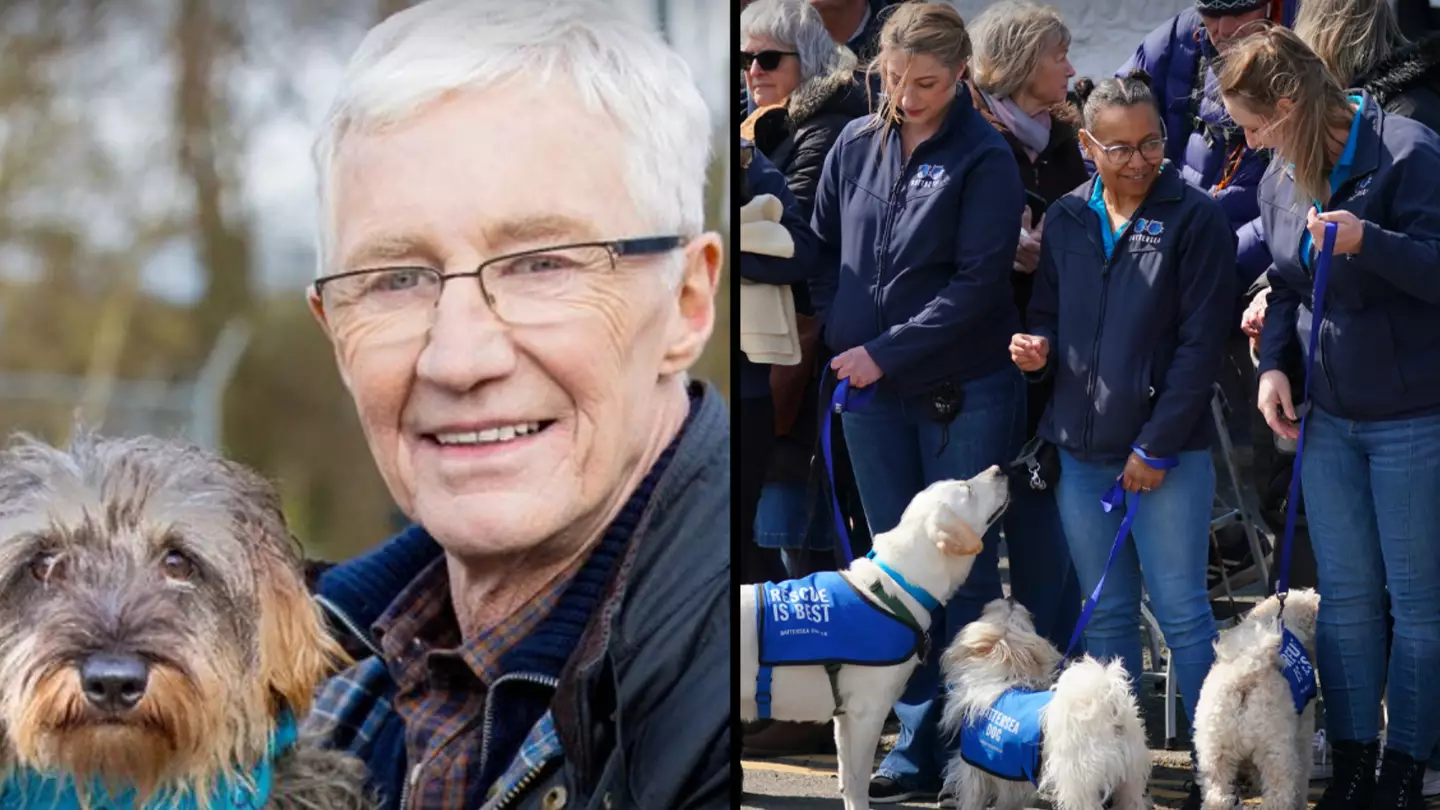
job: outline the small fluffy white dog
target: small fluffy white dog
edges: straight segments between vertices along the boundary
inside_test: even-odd
[[[1259,772],[1265,810],[1294,810],[1305,807],[1311,766],[1311,747],[1315,724],[1313,700],[1297,715],[1288,683],[1280,670],[1279,599],[1273,595],[1255,608],[1239,625],[1223,633],[1215,644],[1215,660],[1196,701],[1194,738],[1198,776],[1205,810],[1230,810],[1238,801],[1237,781],[1241,765],[1250,764]],[[1314,663],[1316,620],[1320,597],[1311,589],[1289,591],[1285,604],[1283,625],[1295,634]]]
[[[1010,502],[1007,478],[994,466],[968,481],[942,481],[931,485],[913,498],[895,529],[874,536],[873,548],[876,559],[941,602],[949,599],[968,577],[975,557],[982,549],[982,537]],[[920,659],[914,655],[902,663],[888,666],[842,666],[836,677],[842,713],[834,717],[840,780],[845,810],[862,810],[869,807],[868,785],[875,753],[886,718]],[[822,666],[775,666],[770,687],[772,717],[778,721],[829,722],[836,708],[829,677]],[[746,723],[758,717],[756,698],[758,665],[757,589],[752,585],[740,586],[740,714]],[[927,632],[931,613],[869,558],[859,558],[847,568],[847,576],[868,601],[879,604],[867,591],[877,581],[888,595],[899,599]]]
[[[1145,790],[1152,765],[1139,709],[1122,662],[1117,660],[1107,665],[1087,656],[1068,665],[1056,678],[1061,652],[1036,633],[1029,610],[1011,599],[998,599],[987,604],[980,619],[966,626],[942,656],[941,663],[949,691],[940,723],[941,732],[954,736],[966,725],[981,720],[999,697],[1011,688],[1054,692],[1054,697],[1039,715],[1043,733],[1039,784],[1001,779],[967,762],[957,753],[946,768],[946,786],[956,794],[958,808],[987,808],[993,799],[995,810],[1018,810],[1029,805],[1039,791],[1050,797],[1056,810],[1096,810],[1108,796],[1115,810],[1143,810],[1147,805]]]

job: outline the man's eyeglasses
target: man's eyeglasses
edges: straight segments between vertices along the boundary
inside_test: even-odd
[[[1111,165],[1120,166],[1128,164],[1137,151],[1146,162],[1155,163],[1161,161],[1164,157],[1166,142],[1163,136],[1147,140],[1136,146],[1126,144],[1108,145],[1102,144],[1091,135],[1090,140],[1093,145],[1105,154],[1107,160]]]
[[[776,70],[785,56],[798,56],[797,52],[791,52],[772,50],[766,50],[754,53],[741,51],[740,56],[743,71],[749,71],[753,63],[757,63],[761,69],[768,72]]]
[[[350,271],[323,277],[315,281],[315,288],[332,329],[342,332],[360,328],[365,332],[398,339],[429,331],[445,282],[462,278],[475,278],[494,315],[509,325],[547,325],[565,321],[594,296],[604,279],[623,260],[666,253],[683,247],[687,239],[681,236],[658,236],[561,245],[489,258],[474,271],[447,274],[430,267],[394,267]]]

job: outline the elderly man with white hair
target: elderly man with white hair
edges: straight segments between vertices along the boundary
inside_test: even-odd
[[[686,378],[712,331],[722,242],[703,228],[703,192],[711,135],[709,115],[684,61],[648,28],[625,20],[607,4],[583,0],[431,0],[392,16],[368,33],[354,56],[316,148],[321,200],[320,273],[310,293],[311,307],[331,342],[378,469],[412,527],[367,555],[324,572],[316,597],[363,659],[325,685],[308,725],[329,744],[358,754],[388,808],[728,807],[730,767],[729,416],[715,390]]]

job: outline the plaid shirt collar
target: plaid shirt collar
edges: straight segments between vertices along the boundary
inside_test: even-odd
[[[557,579],[520,609],[497,624],[462,641],[453,603],[445,558],[434,561],[400,594],[374,625],[374,632],[387,665],[402,694],[425,683],[431,667],[443,661],[460,662],[487,689],[501,674],[500,660],[548,615],[573,575],[573,570]],[[463,668],[449,667],[450,672]]]

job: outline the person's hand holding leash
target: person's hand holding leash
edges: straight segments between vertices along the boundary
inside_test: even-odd
[[[1049,346],[1047,338],[1022,334],[1017,334],[1011,337],[1010,352],[1012,360],[1023,372],[1034,372],[1043,369],[1047,363]]]
[[[1257,396],[1257,405],[1267,424],[1274,432],[1287,439],[1295,439],[1299,437],[1298,421],[1293,404],[1290,381],[1282,371],[1271,369],[1259,377]]]
[[[1136,493],[1148,493],[1160,486],[1166,474],[1165,470],[1152,467],[1136,453],[1132,453],[1127,460],[1122,473],[1122,486],[1127,492]]]
[[[836,371],[837,379],[849,379],[851,387],[865,388],[877,381],[883,376],[884,372],[874,361],[862,345],[843,352],[832,360],[830,366]]]
[[[1313,244],[1317,249],[1323,244],[1325,224],[1332,222],[1337,225],[1337,229],[1334,247],[1334,255],[1359,253],[1362,247],[1364,222],[1348,211],[1340,210],[1317,214],[1313,206],[1308,212],[1307,225]]]

